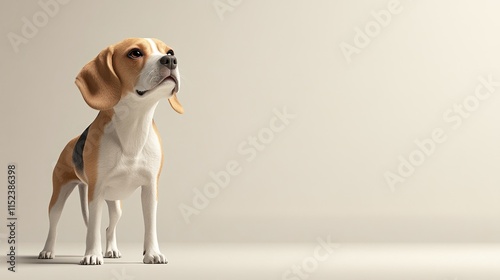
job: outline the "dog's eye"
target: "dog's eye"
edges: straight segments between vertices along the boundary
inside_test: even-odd
[[[169,50],[167,53],[167,55],[174,55],[174,51],[173,50]]]
[[[134,49],[132,50],[128,53],[128,57],[132,59],[136,59],[143,56],[142,52],[138,49]]]

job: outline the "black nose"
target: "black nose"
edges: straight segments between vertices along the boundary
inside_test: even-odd
[[[160,59],[160,63],[170,69],[173,70],[177,67],[177,61],[175,56],[171,55],[165,55]]]

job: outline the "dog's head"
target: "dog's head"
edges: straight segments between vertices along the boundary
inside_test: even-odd
[[[143,102],[147,100],[157,100],[163,96],[167,97],[173,109],[179,113],[183,114],[183,108],[177,98],[177,93],[180,87],[180,76],[174,51],[162,41],[156,39],[130,38],[102,50],[94,59],[84,66],[76,78],[76,84],[88,105],[96,110],[107,110],[113,108],[124,96],[133,95],[134,102]]]

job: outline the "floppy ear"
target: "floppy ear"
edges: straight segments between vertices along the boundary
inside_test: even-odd
[[[122,89],[121,87],[121,83],[113,68],[112,59],[114,50],[113,47],[108,47],[99,53],[98,56],[84,66],[76,78],[75,82],[87,104],[91,107],[98,110],[106,110],[112,108],[120,99]]]
[[[168,100],[171,106],[177,113],[182,114],[184,113],[184,110],[182,106],[178,100],[176,94],[176,92],[173,93],[173,94]]]

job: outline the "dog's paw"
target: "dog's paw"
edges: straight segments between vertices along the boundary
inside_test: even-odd
[[[143,263],[148,264],[167,264],[168,262],[167,258],[162,254],[159,252],[152,251],[148,252],[145,252],[143,260]]]
[[[107,251],[104,256],[106,258],[121,258],[121,252],[117,249],[110,249],[112,250],[107,250]]]
[[[87,255],[83,257],[83,258],[80,262],[81,265],[99,265],[103,264],[103,259],[102,255]]]
[[[49,251],[43,251],[39,253],[38,259],[52,259],[56,256],[55,255],[53,252]]]

